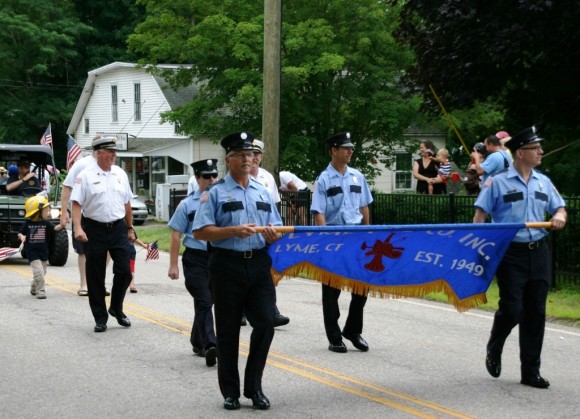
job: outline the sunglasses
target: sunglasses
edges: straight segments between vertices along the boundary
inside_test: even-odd
[[[211,178],[215,178],[214,179],[218,177],[218,174],[202,174],[201,176],[202,178],[207,180]]]

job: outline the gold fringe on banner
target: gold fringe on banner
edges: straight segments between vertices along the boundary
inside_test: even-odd
[[[276,285],[285,277],[290,276],[295,277],[299,276],[315,280],[331,287],[361,295],[368,295],[372,297],[387,298],[398,298],[423,297],[429,294],[439,292],[444,292],[447,297],[449,302],[460,312],[464,312],[477,307],[487,302],[486,293],[477,294],[461,300],[457,296],[451,287],[442,279],[435,280],[425,284],[403,285],[379,286],[373,285],[348,278],[335,274],[319,268],[307,262],[303,262],[295,265],[280,273],[272,269],[273,280]]]

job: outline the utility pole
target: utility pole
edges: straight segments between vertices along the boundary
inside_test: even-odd
[[[280,103],[280,64],[281,30],[282,0],[264,0],[264,57],[263,80],[263,104],[262,127],[262,139],[265,145],[265,150],[263,160],[264,168],[274,175],[276,179],[279,168],[279,147]]]

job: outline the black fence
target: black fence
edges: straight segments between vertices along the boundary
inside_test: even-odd
[[[369,207],[371,223],[377,225],[426,224],[471,223],[475,212],[473,207],[476,197],[450,194],[446,195],[387,194],[373,193],[374,203]],[[567,284],[580,284],[580,198],[565,198],[567,206],[568,218],[566,229],[559,231],[554,231],[550,236],[550,244],[553,256],[554,287],[560,287]],[[280,210],[285,225],[314,225],[314,221],[308,210],[311,202],[311,193],[298,195],[294,192],[280,192],[282,200]]]

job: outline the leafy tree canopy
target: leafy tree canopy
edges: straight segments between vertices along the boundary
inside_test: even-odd
[[[89,70],[115,61],[132,60],[137,58],[127,53],[126,37],[142,17],[143,9],[138,8],[132,0],[102,0],[94,3],[80,0],[4,0],[0,12],[0,114],[0,141],[11,143],[37,143],[49,123],[52,123],[53,141],[57,163],[64,164],[66,149],[66,131]]]
[[[398,36],[401,41],[410,43],[417,56],[417,65],[410,75],[411,85],[424,93],[427,107],[432,111],[439,111],[428,88],[432,83],[448,110],[460,120],[472,110],[476,116],[483,116],[474,108],[485,103],[504,115],[498,123],[480,127],[482,131],[469,133],[473,140],[480,139],[501,129],[506,129],[513,134],[533,124],[537,124],[546,140],[545,148],[548,152],[577,141],[564,151],[545,157],[542,168],[551,172],[551,176],[565,193],[580,193],[580,174],[574,156],[580,152],[580,77],[580,32],[577,25],[580,20],[580,4],[575,0],[523,0],[515,2],[496,1],[484,2],[473,0],[446,0],[432,1],[410,0],[402,2],[392,1],[391,4],[404,4]],[[568,168],[557,173],[567,172],[567,177],[557,179],[556,164]]]
[[[295,172],[307,180],[312,180],[328,163],[329,157],[322,144],[323,139],[334,133],[347,130],[352,132],[356,148],[354,165],[373,177],[377,171],[371,163],[378,156],[390,157],[394,147],[400,143],[404,129],[417,118],[420,99],[400,88],[400,81],[414,58],[409,48],[396,42],[391,34],[397,28],[399,9],[373,0],[348,1],[344,0],[323,1],[289,0],[283,2],[280,152],[281,168]],[[129,38],[129,49],[145,56],[143,63],[190,63],[193,67],[175,74],[164,74],[175,87],[196,82],[200,84],[199,94],[189,105],[164,115],[167,120],[178,122],[184,131],[195,137],[204,134],[217,140],[224,134],[242,129],[261,133],[263,46],[263,3],[224,0],[211,2],[200,0],[179,1],[167,0],[138,0],[147,8],[147,17]]]

